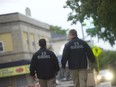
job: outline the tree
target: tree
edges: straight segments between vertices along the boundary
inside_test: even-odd
[[[56,33],[66,35],[66,29],[62,29],[61,27],[57,26],[55,26],[51,25],[50,28],[51,31]]]
[[[106,41],[109,41],[110,44],[113,45],[115,44],[116,36],[116,10],[115,11],[116,7],[116,1],[114,0],[67,0],[66,3],[65,9],[66,8],[70,8],[72,10],[69,14],[68,19],[68,21],[72,21],[72,24],[76,24],[78,20],[79,21],[80,21],[82,24],[84,20],[87,19],[87,20],[91,18],[93,19],[93,23],[95,27],[88,30],[87,29],[87,33],[91,36],[92,36],[92,37],[97,35],[98,37],[99,38],[100,38]]]
[[[100,66],[101,70],[103,68],[108,68],[108,65],[115,62],[116,60],[116,51],[103,51],[101,55],[99,56]],[[106,56],[106,54],[107,54],[107,55]]]

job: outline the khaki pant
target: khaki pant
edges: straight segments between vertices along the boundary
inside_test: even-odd
[[[87,70],[85,69],[78,69],[74,70],[71,70],[71,73],[74,84],[74,87],[87,87]]]
[[[53,79],[45,80],[39,79],[39,81],[40,87],[56,87],[56,78],[54,77]]]

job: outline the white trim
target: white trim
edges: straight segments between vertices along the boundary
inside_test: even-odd
[[[5,52],[4,47],[4,42],[2,41],[0,41],[1,44],[2,42],[3,51],[0,50],[0,53]]]

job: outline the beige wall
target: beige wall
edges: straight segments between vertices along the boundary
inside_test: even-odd
[[[0,20],[1,18],[3,19],[4,18],[3,22],[5,23],[1,23],[3,21],[0,21],[0,36],[1,36],[0,39],[1,40],[5,41],[5,45],[7,41],[7,45],[8,44],[10,45],[6,48],[8,49],[5,48],[6,51],[4,53],[0,53],[0,63],[2,63],[14,61],[25,59],[29,59],[29,61],[32,57],[33,53],[39,49],[38,42],[39,39],[44,36],[48,41],[48,43],[51,39],[51,37],[49,29],[49,25],[47,24],[42,23],[29,18],[24,16],[24,19],[21,14],[19,18],[18,17],[19,13],[18,16],[16,13],[15,15],[13,14],[15,18],[11,19],[9,19],[10,18],[10,17],[4,17],[2,18],[0,15]],[[6,33],[8,34],[3,38],[3,34],[7,34]],[[9,18],[8,19],[7,21],[7,19],[5,21],[5,18]],[[10,14],[9,16],[11,16]],[[24,21],[21,21],[22,20]]]
[[[28,39],[28,44],[26,44],[26,47],[28,47],[28,50],[27,48],[22,50],[26,51],[24,52],[29,52],[29,51],[33,53],[39,49],[38,43],[39,39],[44,38],[46,39],[48,43],[50,42],[51,38],[50,31],[49,30],[45,30],[45,29],[32,26],[31,26],[27,24],[21,24],[20,27],[22,32],[23,44],[23,48],[25,48],[25,43],[27,42],[26,39]],[[35,45],[35,48],[32,43],[33,41]],[[25,31],[27,34],[24,36]],[[27,38],[25,37],[28,36]]]
[[[68,41],[66,40],[60,40],[62,41],[58,41],[52,42],[52,46],[53,50],[56,55],[60,55],[59,54],[61,51],[62,46]]]

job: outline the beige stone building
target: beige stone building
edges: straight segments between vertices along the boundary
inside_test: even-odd
[[[39,46],[38,45],[38,40],[41,38],[46,38],[47,42],[48,42],[47,47],[50,47],[51,35],[49,28],[49,25],[45,23],[43,23],[32,18],[18,13],[12,13],[10,14],[6,14],[0,15],[0,87],[27,87],[30,85],[34,85],[31,83],[33,83],[31,79],[30,80],[29,69],[29,64],[33,53],[38,50]]]
[[[64,46],[67,42],[67,38],[66,35],[59,34],[52,32],[51,34],[52,42],[51,40],[52,44],[51,42],[52,48],[52,49],[57,56],[62,55],[62,53]]]

